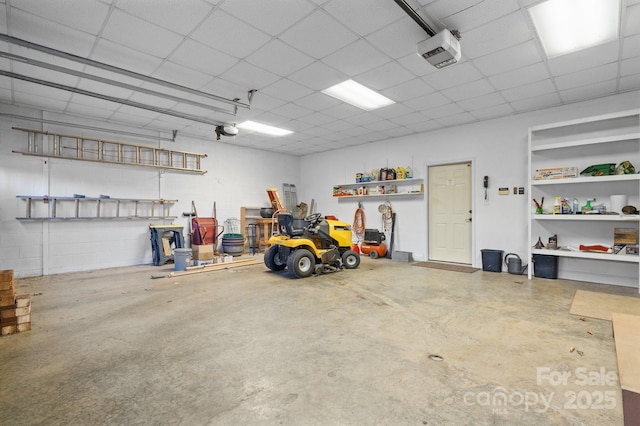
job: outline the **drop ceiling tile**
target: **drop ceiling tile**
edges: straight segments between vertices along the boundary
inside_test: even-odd
[[[447,127],[462,125],[476,121],[474,117],[469,113],[465,112],[463,113],[450,116],[442,117],[435,119],[438,122],[442,124]]]
[[[489,77],[489,80],[497,90],[504,90],[531,83],[548,79],[551,77],[543,61],[535,64],[504,73],[499,74]]]
[[[206,84],[211,81],[212,77],[204,73],[190,69],[172,62],[164,62],[151,76],[155,78],[195,89],[202,87]]]
[[[311,128],[304,131],[304,134],[309,136],[312,137],[322,137],[328,135],[333,132],[329,128],[325,127],[316,126]]]
[[[236,58],[243,58],[261,47],[270,40],[270,36],[255,28],[220,10],[216,10],[213,14],[209,15],[201,25],[192,33],[191,38],[214,49],[222,51]]]
[[[408,124],[406,127],[416,132],[427,132],[443,128],[443,125],[433,120],[431,120],[425,117],[422,122],[412,124]]]
[[[458,10],[446,16],[437,15],[447,28],[457,29],[463,33],[467,31],[490,22],[498,18],[518,10],[520,6],[516,0],[486,0],[469,2],[464,1],[446,2],[438,2],[433,4],[437,7],[446,4],[450,6],[455,6]],[[425,8],[428,12],[432,6],[428,6]],[[467,3],[473,3],[472,5],[466,6]],[[429,12],[429,16],[433,16]]]
[[[581,100],[600,97],[613,94],[616,92],[617,80],[611,80],[585,86],[560,91],[560,96],[564,102],[575,102]]]
[[[312,90],[288,79],[284,78],[262,89],[260,92],[291,102],[313,93]]]
[[[542,81],[533,83],[501,91],[502,95],[510,102],[515,102],[524,99],[535,97],[554,92],[555,88],[551,80],[544,80]]]
[[[161,64],[162,60],[154,56],[148,55],[132,49],[126,46],[120,45],[104,39],[99,39],[90,57],[92,60],[118,67],[145,75],[149,75]]]
[[[633,75],[622,77],[620,78],[619,87],[620,91],[624,91],[637,90],[640,86],[640,74],[633,74]]]
[[[425,116],[431,119],[435,119],[440,122],[439,118],[461,114],[465,112],[461,107],[453,103],[449,104],[430,109],[422,112]]]
[[[400,126],[395,128],[385,129],[380,132],[384,135],[386,135],[390,138],[399,138],[401,137],[410,135],[415,133],[414,131],[410,129],[405,127]]]
[[[348,75],[356,75],[372,69],[389,62],[389,58],[366,41],[361,39],[330,55],[324,58],[323,61],[332,67]]]
[[[629,59],[623,60],[620,66],[620,76],[629,76],[635,74],[640,74],[640,56]]]
[[[366,134],[370,133],[370,130],[360,126],[355,126],[350,128],[343,131],[343,133],[349,136],[353,137],[357,137]]]
[[[170,31],[183,35],[191,33],[198,24],[212,9],[211,5],[200,1],[190,1],[186,4],[172,0],[154,0],[152,4],[147,1],[122,1],[118,2],[116,7],[123,10],[128,13],[148,22],[152,22]]]
[[[190,39],[186,39],[169,57],[169,61],[187,68],[214,76],[220,75],[238,62],[238,59],[232,56],[211,48],[200,43]]]
[[[357,36],[346,27],[331,17],[323,11],[317,10],[280,35],[280,39],[286,43],[315,58],[320,59],[340,49],[356,40]],[[322,33],[322,37],[318,36]]]
[[[388,120],[379,118],[379,119],[374,122],[370,123],[365,126],[370,131],[381,131],[385,129],[393,128],[397,127],[397,125]]]
[[[414,112],[391,118],[389,120],[398,125],[406,126],[407,125],[421,123],[425,121],[425,116],[420,113]]]
[[[14,62],[12,72],[26,76],[42,80],[74,87],[80,78],[64,73],[56,72],[48,69],[29,65],[22,63]]]
[[[322,7],[337,20],[341,22],[359,35],[366,36],[404,17],[404,12],[393,2],[386,0],[332,0]]]
[[[21,0],[16,2],[12,2],[13,9],[11,13],[14,14],[18,9],[58,24],[62,24],[63,27],[68,27],[79,30],[86,33],[97,35],[102,27],[104,21],[108,15],[109,7],[102,2],[94,0],[77,1],[73,2],[73,13],[69,13],[67,9],[63,7],[43,7],[41,0]]]
[[[315,62],[307,67],[289,76],[290,79],[298,83],[315,90],[323,90],[336,84],[348,79],[348,76],[332,68],[321,62]]]
[[[640,4],[636,4],[627,8],[626,13],[626,22],[623,22],[622,28],[622,35],[625,36],[635,35],[640,33]]]
[[[548,93],[544,95],[516,101],[509,103],[516,111],[520,112],[531,111],[550,107],[562,104],[562,100],[558,94],[554,92],[555,93]]]
[[[478,27],[465,33],[461,42],[462,55],[471,58],[478,58],[496,52],[500,51],[515,45],[521,44],[533,38],[533,34],[529,28],[523,14],[519,11],[517,11],[484,25]],[[508,29],[508,33],[505,33],[505,29]]]
[[[47,96],[43,96],[37,93],[29,93],[18,90],[14,90],[14,94],[13,97],[16,104],[40,109],[58,111],[62,111],[65,109],[67,102],[59,99],[62,97],[52,98]]]
[[[346,117],[344,120],[355,125],[366,127],[370,124],[375,122],[379,120],[379,117],[373,114],[367,113],[362,113],[355,116],[350,117]]]
[[[441,91],[443,95],[455,102],[480,96],[495,92],[495,89],[487,79],[481,79],[473,82],[458,85]]]
[[[512,114],[516,111],[508,104],[504,103],[502,104],[493,106],[485,108],[478,109],[470,112],[472,116],[480,120],[484,120],[494,118],[501,117]]]
[[[354,80],[374,90],[381,90],[392,87],[415,78],[415,76],[400,65],[397,62],[393,61],[379,67],[357,76]]]
[[[617,62],[593,68],[586,69],[569,75],[565,75],[555,78],[556,87],[560,90],[565,90],[597,83],[608,80],[615,79],[618,75],[618,63]]]
[[[179,35],[163,28],[116,9],[112,12],[106,25],[102,33],[103,37],[115,43],[127,46],[133,49],[150,54],[157,57],[163,58],[167,56],[182,42],[183,38]]]
[[[243,109],[241,112],[243,114],[249,114],[255,110],[268,111],[284,105],[286,102],[282,100],[268,95],[260,91],[257,91],[252,100],[251,106],[251,110],[247,111]]]
[[[292,26],[301,19],[313,11],[313,6],[309,3],[301,1],[276,0],[266,1],[243,0],[224,1],[220,6],[221,9],[241,20],[273,36],[279,34]]]
[[[277,108],[271,110],[276,114],[283,115],[281,116],[292,118],[294,119],[312,113],[313,111],[307,109],[300,106],[289,103]]]
[[[352,124],[340,119],[331,123],[330,129],[331,131],[344,132],[350,129],[357,127]]]
[[[540,55],[537,44],[531,40],[524,43],[514,46],[508,48],[503,51],[497,52],[478,58],[474,61],[474,65],[486,76],[491,76],[527,66],[536,63],[541,62],[543,58]]]
[[[53,48],[84,57],[89,54],[96,39],[94,36],[78,30],[63,26],[28,13],[12,9],[11,16],[11,35],[31,42]]]
[[[80,103],[73,102],[69,102],[66,107],[65,111],[69,113],[69,114],[82,115],[96,119],[105,120],[109,118],[113,113],[117,105],[112,104],[114,109],[107,109],[95,107]],[[106,104],[103,100],[102,102]]]
[[[422,40],[428,38],[423,29],[418,26],[412,19],[407,16],[382,29],[367,36],[366,39],[372,45],[394,59],[400,58],[408,55],[416,51],[417,43]]]
[[[623,41],[623,51],[622,58],[627,59],[633,57],[640,56],[640,35],[636,35],[634,36],[626,37]]]
[[[336,118],[329,116],[322,113],[317,113],[315,114],[311,114],[307,116],[301,117],[299,120],[303,122],[311,124],[320,126],[325,125],[334,121]]]
[[[332,97],[320,92],[316,92],[309,95],[299,99],[294,102],[296,105],[300,105],[315,111],[320,111],[342,104],[342,102]]]
[[[219,78],[215,78],[204,86],[199,89],[199,90],[229,99],[239,98],[241,102],[249,103],[248,96],[248,92],[249,88],[246,88],[239,84],[236,84]],[[256,92],[254,98],[255,99],[261,96],[262,92]]]
[[[415,98],[404,102],[405,105],[417,111],[424,111],[451,103],[451,100],[446,97],[439,92],[435,92],[427,95]]]
[[[414,112],[414,110],[403,104],[396,103],[373,111],[371,113],[379,117],[387,119],[396,118],[405,115],[410,114]]]
[[[265,69],[281,76],[286,76],[301,69],[314,62],[313,58],[287,45],[279,40],[275,39],[266,44],[260,49],[247,57],[246,61],[261,68]]]
[[[548,62],[550,70],[554,76],[558,76],[579,71],[587,68],[591,68],[613,62],[618,60],[619,46],[619,41],[609,43],[550,59]]]
[[[87,108],[87,111],[91,109],[98,109],[112,112],[117,110],[121,105],[116,103],[105,101],[97,98],[85,96],[74,94],[70,100],[70,104],[80,105]]]
[[[152,121],[160,116],[158,113],[150,111],[143,110],[126,106],[122,106],[112,115],[110,119],[117,122],[137,124],[143,126],[148,124]]]
[[[140,93],[133,93],[128,100],[144,104],[151,105],[151,106],[166,109],[168,110],[176,106],[178,102],[172,100],[166,99],[159,97],[148,95]]]
[[[299,133],[314,127],[316,127],[312,124],[303,122],[299,120],[291,120],[283,124],[283,127],[287,128],[289,130],[296,132],[296,135],[300,134]],[[302,140],[305,138],[301,137],[299,138]]]
[[[427,84],[421,79],[415,77],[415,79],[408,81],[381,91],[383,95],[397,102],[400,102],[418,97],[424,96],[434,92],[434,90],[431,86]]]
[[[433,20],[442,20],[451,16],[465,11],[469,9],[473,10],[475,5],[476,6],[484,1],[482,0],[459,0],[455,1],[435,1],[423,6],[423,12]]]
[[[460,106],[465,110],[473,112],[487,108],[495,107],[505,103],[505,99],[498,93],[491,93],[485,95],[460,101],[458,104]]]
[[[279,76],[257,67],[244,61],[240,61],[240,62],[221,75],[220,77],[225,80],[238,84],[248,85],[248,89],[255,89],[259,90],[273,83],[279,79]]]
[[[359,108],[349,104],[342,102],[341,101],[338,105],[322,110],[322,113],[337,119],[343,118],[345,119],[352,116],[359,115],[363,110]]]
[[[443,90],[452,87],[478,80],[484,76],[469,62],[465,62],[463,63],[459,63],[449,67],[441,69],[436,73],[433,73],[423,77],[423,80],[432,87],[437,90]]]

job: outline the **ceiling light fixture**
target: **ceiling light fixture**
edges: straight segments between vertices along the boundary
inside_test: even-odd
[[[288,130],[248,120],[237,125],[237,127],[246,130],[262,133],[274,136],[285,136],[294,132]]]
[[[358,83],[350,79],[321,91],[324,93],[362,109],[369,111],[393,104],[396,102]]]
[[[547,56],[551,58],[584,49],[618,39],[620,8],[620,0],[547,0],[528,9]]]

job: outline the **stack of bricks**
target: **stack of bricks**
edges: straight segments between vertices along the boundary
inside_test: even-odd
[[[0,270],[0,335],[7,335],[31,330],[31,314],[30,297],[28,294],[16,296],[13,275],[13,270]]]

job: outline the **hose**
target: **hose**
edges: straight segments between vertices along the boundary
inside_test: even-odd
[[[360,202],[359,205],[355,212],[354,217],[353,225],[352,226],[352,230],[359,243],[364,240],[365,230],[365,213]]]

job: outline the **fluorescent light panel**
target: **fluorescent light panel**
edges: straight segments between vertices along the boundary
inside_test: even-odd
[[[272,126],[267,125],[260,123],[248,120],[237,125],[237,127],[243,129],[257,132],[275,136],[281,136],[288,135],[294,132],[287,130]]]
[[[554,57],[584,49],[617,39],[619,30],[620,0],[548,0],[528,8],[539,36],[548,57]]]
[[[350,79],[322,91],[324,93],[362,109],[369,111],[395,103],[394,101]]]

